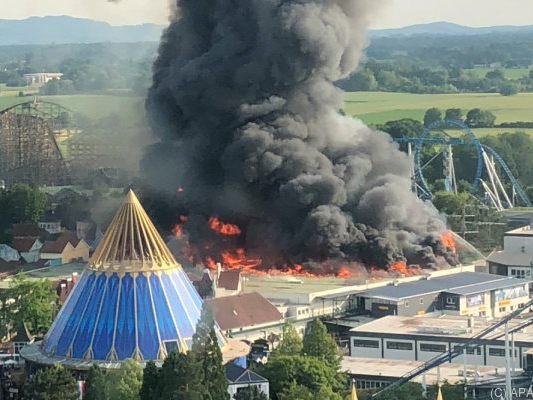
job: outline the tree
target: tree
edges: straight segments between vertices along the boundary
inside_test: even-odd
[[[304,386],[295,384],[294,383],[287,387],[281,392],[278,397],[279,400],[314,400],[315,396],[309,389]]]
[[[424,126],[427,127],[437,122],[442,120],[442,111],[437,108],[431,108],[426,111],[426,112],[424,116]]]
[[[109,386],[110,400],[139,400],[139,393],[141,388],[143,371],[142,370],[138,363],[132,360],[126,360],[121,363],[120,369],[109,372],[107,376],[110,381]]]
[[[233,399],[236,400],[268,400],[268,399],[267,395],[262,392],[255,386],[252,386],[238,390],[238,392],[234,395]]]
[[[294,327],[290,322],[286,322],[283,328],[282,338],[276,350],[277,354],[290,355],[294,355],[301,354],[303,349],[303,345],[302,340]]]
[[[466,193],[454,193],[442,191],[434,193],[433,199],[433,203],[438,210],[443,213],[449,215],[461,215],[469,202],[469,195]]]
[[[491,80],[501,81],[505,80],[505,76],[503,71],[499,69],[496,70],[488,71],[485,76],[486,79]]]
[[[27,323],[31,332],[35,332],[39,330],[47,330],[52,322],[52,318],[54,303],[57,297],[57,293],[53,289],[51,283],[47,280],[31,281],[27,280],[24,274],[18,274],[14,278],[9,287],[7,297],[15,301],[9,304],[7,311],[9,320],[13,327],[20,327]]]
[[[500,89],[499,93],[504,96],[511,96],[515,95],[519,93],[519,89],[517,85],[511,82],[510,82],[503,84],[500,88]]]
[[[198,365],[200,382],[204,382],[206,392],[210,394],[212,400],[226,400],[228,396],[227,391],[228,384],[223,366],[223,359],[215,329],[215,325],[212,314],[208,308],[204,306],[201,317],[197,325],[193,340],[191,351],[191,356],[194,363]]]
[[[109,391],[108,384],[105,373],[98,365],[94,364],[89,370],[87,376],[84,396],[84,400],[105,400],[109,398],[108,395]]]
[[[25,222],[31,222],[36,223],[45,212],[47,204],[47,197],[45,193],[36,188],[33,188],[27,185],[18,184],[5,191],[0,191],[0,210],[3,210],[0,214],[0,229],[5,229],[14,223]]]
[[[70,371],[61,366],[55,366],[42,369],[29,378],[24,387],[23,392],[23,398],[29,400],[77,400],[79,397],[76,381]]]
[[[202,382],[199,378],[198,368],[194,363],[189,354],[180,353],[176,350],[168,355],[163,364],[160,374],[160,392],[156,394],[156,399],[166,400],[181,399],[186,397],[184,396],[202,395],[206,393]]]
[[[389,121],[382,125],[377,126],[377,129],[389,133],[393,138],[410,137],[415,137],[419,136],[423,133],[424,129],[423,124],[416,120],[407,118],[399,120]]]
[[[142,385],[140,392],[140,400],[158,400],[160,395],[160,371],[153,361],[148,361],[144,369]]]
[[[275,355],[269,359],[269,363],[259,366],[258,373],[263,376],[269,381],[270,387],[270,392],[272,399],[279,400],[282,392],[294,384],[306,387],[311,393],[316,394],[324,387],[337,391],[342,388],[338,379],[337,371],[330,367],[325,362],[313,357],[300,355]]]
[[[375,76],[371,70],[366,69],[361,71],[356,72],[351,76],[347,79],[339,82],[339,86],[344,90],[349,91],[373,91],[377,89],[377,82]]]
[[[495,115],[488,111],[483,111],[478,108],[477,109],[473,109],[468,112],[466,118],[466,123],[469,127],[474,128],[490,128],[494,126],[496,119]]]
[[[304,354],[318,359],[325,362],[329,366],[333,368],[337,371],[340,367],[340,362],[341,358],[339,354],[339,350],[335,341],[332,336],[328,333],[324,324],[319,319],[315,319],[308,323],[303,340],[303,352]]]
[[[445,113],[445,119],[448,120],[458,121],[462,121],[463,117],[463,113],[461,109],[459,108],[450,108],[452,109],[447,109]]]

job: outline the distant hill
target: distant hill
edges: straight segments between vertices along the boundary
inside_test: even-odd
[[[148,24],[129,26],[113,26],[108,23],[66,16],[51,16],[49,17],[33,17],[22,20],[10,20],[0,19],[0,45],[31,45],[54,44],[88,43],[111,42],[115,43],[122,42],[128,43],[135,42],[150,42],[159,40],[163,27],[153,24]]]
[[[396,36],[434,35],[444,35],[448,36],[465,35],[473,35],[495,33],[514,33],[533,32],[533,25],[529,26],[503,26],[481,27],[471,27],[445,22],[435,22],[433,23],[414,25],[396,29],[372,30],[369,37],[374,38]]]

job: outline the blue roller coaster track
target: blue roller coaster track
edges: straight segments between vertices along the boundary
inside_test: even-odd
[[[442,120],[434,123],[425,129],[422,135],[418,137],[408,137],[396,138],[395,142],[403,144],[410,144],[414,146],[414,178],[416,187],[420,197],[427,200],[432,200],[431,189],[424,176],[422,162],[422,150],[424,145],[433,145],[438,144],[450,146],[461,146],[463,145],[472,146],[476,155],[476,166],[474,176],[471,182],[471,191],[473,195],[479,198],[478,194],[480,185],[485,167],[483,153],[490,155],[508,180],[521,204],[527,207],[532,207],[532,204],[526,193],[519,182],[512,173],[510,169],[501,156],[492,148],[482,144],[471,129],[463,123],[459,121],[449,120]],[[447,135],[443,129],[459,130],[463,133],[462,137],[452,137]],[[436,131],[444,132],[443,136],[431,136]],[[507,205],[511,207],[514,205]]]

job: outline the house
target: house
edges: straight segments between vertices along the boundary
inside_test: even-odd
[[[266,338],[268,333],[274,332],[279,332],[284,320],[283,316],[278,309],[262,296],[259,293],[253,292],[234,296],[228,296],[211,299],[206,302],[212,309],[214,318],[220,327],[228,336],[244,338],[248,340],[254,340],[258,338]]]
[[[55,80],[60,80],[64,74],[60,73],[50,73],[45,72],[41,73],[33,73],[23,74],[23,78],[27,86],[42,86],[50,81]]]
[[[41,254],[40,258],[43,260],[50,260],[51,265],[59,265],[68,263],[77,260],[82,260],[86,263],[89,259],[89,245],[82,239],[78,239],[74,233],[70,232],[65,232],[56,241],[46,241],[41,249]]]
[[[17,261],[20,259],[20,255],[18,251],[15,249],[9,246],[4,244],[0,244],[0,259],[6,261]]]
[[[234,396],[242,390],[255,387],[260,392],[264,393],[269,399],[269,381],[256,373],[232,363],[229,363],[224,366],[226,377],[228,381],[228,392],[230,396],[230,399],[234,399]]]
[[[55,214],[54,212],[47,213],[39,220],[38,224],[39,228],[46,231],[51,234],[58,234],[62,232],[61,221]]]
[[[38,261],[40,257],[40,252],[43,245],[41,241],[37,238],[30,237],[24,238],[15,238],[12,242],[12,247],[18,251],[25,262],[30,263]]]
[[[91,250],[95,250],[104,234],[95,222],[89,221],[77,221],[76,226],[76,234],[79,239],[83,239],[89,246]]]
[[[12,228],[12,234],[13,238],[39,238],[40,234],[39,226],[37,224],[27,223],[23,223],[19,224],[14,224]]]
[[[213,283],[214,285],[213,289],[214,297],[234,296],[240,294],[242,291],[242,285],[241,274],[239,270],[231,270],[221,271],[217,269]]]

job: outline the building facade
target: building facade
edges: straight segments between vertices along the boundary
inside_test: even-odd
[[[487,258],[488,267],[490,273],[499,275],[516,277],[532,281],[533,279],[533,231],[531,225],[509,231],[504,236],[504,246],[503,250],[494,252]]]

